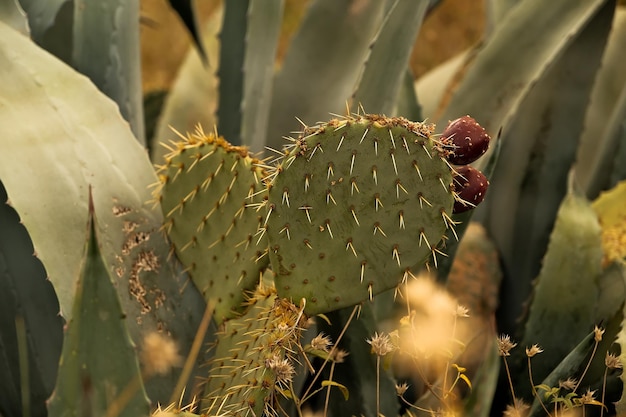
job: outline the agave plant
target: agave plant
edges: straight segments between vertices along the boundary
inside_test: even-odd
[[[303,415],[308,409],[332,415],[500,414],[503,410],[555,415],[572,408],[603,414],[625,412],[620,376],[624,290],[624,136],[626,72],[620,54],[625,38],[624,9],[613,1],[558,2],[489,0],[485,34],[478,44],[415,81],[407,62],[423,21],[437,1],[311,1],[278,71],[274,65],[284,1],[229,1],[201,26],[203,59],[192,49],[163,105],[154,129],[145,129],[140,86],[137,2],[3,0],[0,4],[0,197],[8,202],[0,208],[3,312],[0,318],[0,415],[136,415],[163,413],[186,415]],[[188,4],[184,2],[175,6],[196,31]]]

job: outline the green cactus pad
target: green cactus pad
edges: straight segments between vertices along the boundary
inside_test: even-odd
[[[181,142],[175,143],[163,166],[159,168],[159,177],[162,185],[156,194],[161,203],[165,218],[165,227],[177,256],[188,269],[193,281],[207,299],[216,302],[215,319],[220,321],[233,316],[233,312],[243,303],[245,290],[253,290],[258,282],[260,274],[267,264],[267,257],[263,255],[267,244],[257,245],[261,239],[254,236],[263,220],[263,215],[254,206],[263,200],[264,188],[261,184],[263,173],[256,160],[250,157],[245,148],[231,146],[225,140],[198,130],[195,134],[184,137]]]
[[[411,122],[402,118],[389,118],[373,115],[358,115],[330,121],[326,124],[306,129],[298,137],[269,177],[269,195],[267,205],[267,218],[262,229],[268,235],[270,260],[275,273],[278,294],[297,303],[304,297],[307,314],[323,313],[370,299],[376,294],[396,286],[428,261],[436,266],[445,230],[454,226],[450,216],[454,200],[451,166],[443,159],[444,153],[431,136],[435,126]]]
[[[242,316],[225,322],[223,331],[218,340],[207,383],[202,408],[209,414],[234,416],[255,415],[275,415],[274,406],[280,391],[288,389],[296,364],[293,355],[297,352],[296,345],[300,343],[301,331],[307,320],[301,309],[284,299],[277,298],[274,286],[262,283],[248,299],[248,311]]]

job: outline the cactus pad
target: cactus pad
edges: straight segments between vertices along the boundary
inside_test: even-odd
[[[223,331],[218,340],[207,383],[202,407],[209,414],[236,416],[253,415],[273,415],[277,392],[288,389],[294,372],[295,360],[293,356],[300,341],[301,331],[307,320],[301,310],[287,300],[277,298],[274,286],[262,282],[248,300],[248,311],[242,316],[225,322]]]
[[[454,225],[450,218],[455,197],[452,184],[452,168],[444,158],[445,153],[431,136],[435,126],[411,122],[402,118],[389,118],[373,115],[355,115],[306,129],[297,137],[269,177],[267,217],[261,230],[268,235],[270,260],[275,273],[278,294],[297,303],[304,297],[306,314],[316,314],[355,304],[370,299],[376,294],[396,286],[429,260],[435,265],[445,231]]]
[[[207,300],[211,299],[216,302],[215,318],[219,321],[233,316],[233,311],[241,305],[244,300],[245,291],[254,289],[259,279],[259,275],[267,263],[267,257],[262,257],[267,245],[257,246],[259,239],[254,236],[263,217],[254,207],[255,202],[263,201],[264,186],[260,182],[263,177],[262,171],[257,165],[258,161],[250,157],[245,148],[231,146],[223,139],[212,134],[206,135],[200,130],[175,144],[167,156],[165,165],[159,168],[159,177],[162,185],[157,193],[166,219],[164,225],[177,256],[187,268],[194,282]]]

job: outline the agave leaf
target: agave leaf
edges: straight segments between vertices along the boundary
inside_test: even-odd
[[[520,0],[489,0],[485,1],[486,15],[485,33],[488,37],[502,21],[512,8],[521,2]]]
[[[537,278],[522,340],[519,345],[525,348],[538,343],[544,350],[540,360],[533,364],[533,373],[537,380],[544,379],[561,360],[584,336],[595,323],[597,303],[599,298],[599,280],[602,270],[601,229],[596,215],[589,202],[575,191],[570,191],[560,207],[540,273]],[[519,376],[519,391],[523,391],[522,387],[528,383],[526,376]],[[523,362],[523,351],[519,349],[513,360]]]
[[[181,19],[192,37],[198,52],[201,58],[205,64],[208,64],[207,60],[208,58],[204,49],[200,33],[197,22],[196,15],[195,2],[192,0],[169,0],[170,6],[174,9]]]
[[[23,34],[29,36],[30,31],[25,13],[17,0],[9,0],[0,2],[0,20]]]
[[[391,115],[394,110],[399,92],[406,72],[413,46],[429,4],[429,0],[397,0],[387,14],[370,48],[370,53],[365,64],[362,76],[353,97],[352,107],[355,111],[360,104],[367,112]]]
[[[594,198],[598,195],[590,192],[589,187],[591,180],[591,170],[598,157],[599,151],[607,147],[602,145],[605,141],[598,138],[605,138],[608,130],[609,122],[616,109],[616,104],[626,84],[626,62],[623,58],[623,52],[626,48],[626,9],[619,6],[616,10],[612,27],[602,61],[602,65],[598,71],[594,85],[588,109],[585,117],[583,134],[581,138],[577,156],[576,171],[577,179],[586,191],[589,198]]]
[[[465,114],[470,114],[484,126],[489,132],[494,133],[503,123],[507,115],[514,112],[528,89],[551,65],[567,46],[573,41],[606,0],[595,0],[575,2],[551,2],[547,3],[542,0],[526,0],[510,11],[478,52],[472,64],[466,72],[442,115],[438,115],[437,119],[447,121]]]
[[[298,31],[292,41],[285,57],[281,71],[277,75],[274,83],[268,131],[268,145],[275,149],[281,149],[284,143],[282,136],[302,127],[297,123],[296,116],[308,124],[328,119],[329,112],[341,113],[345,111],[346,101],[351,95],[361,67],[367,56],[369,44],[383,17],[385,2],[377,0],[315,0],[310,6]]]
[[[88,239],[83,269],[77,283],[77,290],[74,302],[72,318],[67,327],[56,388],[49,402],[49,413],[51,417],[61,416],[94,415],[113,415],[121,417],[149,416],[149,401],[144,390],[134,345],[131,341],[126,323],[127,318],[123,311],[114,284],[116,277],[112,275],[99,249],[92,211],[90,211]],[[116,407],[117,413],[111,413],[110,407]]]
[[[370,304],[364,303],[359,314],[351,322],[344,336],[339,343],[339,347],[349,353],[344,362],[336,364],[332,380],[346,388],[349,394],[349,398],[345,399],[341,389],[331,388],[329,415],[334,416],[359,415],[366,416],[376,416],[376,356],[371,351],[371,346],[367,343],[378,330],[372,309]],[[392,416],[397,414],[398,404],[393,381],[383,367],[381,357],[380,382],[380,415]],[[348,321],[353,309],[349,308],[334,311],[326,315],[332,324],[330,327],[324,320],[316,320],[320,331],[330,336],[333,341],[337,340],[341,331]],[[322,375],[325,380],[331,380],[328,366]]]
[[[267,0],[269,1],[251,3],[248,18],[248,31],[246,35],[246,53],[244,67],[244,95],[242,105],[243,110],[241,132],[243,144],[249,146],[253,152],[263,151],[265,146],[271,100],[273,78],[274,74],[275,58],[280,31],[284,5],[284,0]]]
[[[6,416],[26,415],[26,411],[21,409],[20,384],[30,382],[24,394],[30,398],[31,413],[36,416],[45,414],[45,402],[54,387],[63,338],[63,320],[58,314],[59,308],[57,298],[41,263],[34,254],[32,243],[16,212],[5,202],[7,198],[6,192],[0,182],[0,274],[0,376],[0,390],[3,394],[0,403],[0,413]],[[25,325],[27,341],[27,351],[20,352],[20,346],[18,342],[16,321],[19,316]],[[18,367],[20,354],[26,354],[29,372],[27,376],[22,376]]]
[[[410,69],[406,69],[397,99],[397,108],[395,112],[398,115],[413,121],[423,121],[422,108],[419,103],[414,84],[415,80],[412,72]]]
[[[210,132],[217,124],[216,115],[218,100],[218,81],[215,73],[219,60],[219,44],[217,36],[221,28],[222,10],[220,6],[205,23],[202,29],[202,38],[207,54],[209,65],[203,64],[196,48],[190,48],[175,80],[165,100],[161,114],[157,123],[155,135],[153,136],[151,148],[153,161],[158,164],[163,163],[165,154],[169,152],[166,147],[160,145],[169,143],[174,135],[173,130],[185,133],[194,131],[195,126],[200,125]]]
[[[590,92],[606,41],[615,6],[610,0],[587,23],[553,63],[526,93],[518,105],[516,113],[509,120],[502,133],[502,149],[492,179],[487,199],[476,212],[500,249],[506,274],[503,284],[502,304],[508,307],[502,310],[499,318],[504,332],[513,333],[516,319],[520,316],[523,302],[527,299],[533,278],[537,276],[559,205],[566,192],[568,173],[574,161]]]
[[[416,93],[419,98],[424,118],[434,120],[436,114],[441,112],[440,106],[442,102],[446,102],[445,95],[450,94],[448,86],[454,82],[454,78],[456,74],[461,72],[463,68],[467,65],[474,52],[474,49],[468,49],[447,60],[422,76],[415,82],[415,87]]]
[[[88,189],[92,187],[102,252],[107,266],[117,277],[115,282],[124,312],[129,316],[128,327],[134,340],[140,340],[145,332],[161,329],[170,333],[178,342],[182,355],[187,353],[204,309],[204,301],[193,285],[186,285],[186,278],[168,258],[169,244],[159,230],[163,221],[160,208],[150,202],[152,197],[148,187],[158,181],[144,148],[134,139],[128,125],[121,117],[116,105],[99,91],[89,80],[38,47],[33,42],[0,23],[0,170],[0,177],[6,189],[8,196],[30,235],[36,252],[44,265],[58,297],[61,315],[70,320],[86,236]],[[166,401],[177,374],[149,380],[148,389],[154,401]]]
[[[73,67],[90,78],[98,88],[117,103],[124,118],[129,122],[137,140],[145,145],[141,75],[139,33],[140,10],[138,0],[74,0],[73,57]]]
[[[37,42],[43,38],[47,31],[51,29],[55,23],[57,15],[62,7],[67,4],[71,4],[73,0],[19,0],[19,3],[26,13],[28,18],[28,23],[33,39]]]
[[[14,0],[18,1],[26,12],[32,39],[40,46],[56,56],[70,65],[72,61],[73,37],[73,24],[74,4],[74,0]]]
[[[244,63],[246,47],[246,35],[248,28],[247,13],[248,15],[249,0],[232,0],[225,2],[223,19],[220,35],[220,61],[218,69],[219,87],[219,106],[217,110],[217,115],[220,132],[232,145],[238,145],[242,143],[241,139],[242,101],[244,93]]]

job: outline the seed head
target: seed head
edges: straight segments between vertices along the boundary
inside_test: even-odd
[[[595,326],[594,329],[594,338],[596,342],[600,342],[605,331],[605,329],[603,329],[597,326]]]
[[[533,344],[529,349],[527,346],[526,351],[526,353],[527,357],[531,358],[537,354],[542,353],[543,351],[543,349],[539,346],[537,344]]]
[[[342,349],[336,349],[333,351],[331,351],[331,357],[330,359],[334,361],[336,363],[343,363],[345,359],[349,354],[350,353]]]
[[[182,359],[178,353],[178,349],[174,341],[170,338],[157,332],[147,334],[144,339],[140,355],[140,359],[147,375],[164,375],[168,373],[172,367],[176,367],[181,363]]]
[[[607,352],[606,354],[605,361],[605,365],[610,369],[621,369],[624,367],[623,366],[619,358],[615,355]]]
[[[328,335],[324,335],[323,333],[320,333],[312,339],[310,344],[312,348],[317,350],[321,350],[325,352],[328,352],[331,345],[332,345],[332,341]]]
[[[469,317],[469,309],[466,307],[462,305],[457,305],[456,310],[456,316],[459,317]]]
[[[530,406],[520,399],[514,397],[514,401],[513,405],[508,405],[503,413],[503,417],[525,417],[529,414]]]
[[[275,355],[270,358],[266,360],[266,367],[272,371],[273,371],[276,378],[276,382],[281,386],[288,386],[292,380],[295,373],[295,369],[288,359],[284,358],[281,359],[279,356]]]
[[[559,381],[559,387],[562,388],[566,389],[571,391],[575,389],[579,381],[575,378],[567,378],[567,379],[563,381]]]
[[[406,392],[407,391],[409,386],[408,387],[407,383],[403,383],[401,384],[397,384],[395,385],[396,393],[399,396],[403,396]]]
[[[371,352],[379,356],[384,356],[396,349],[394,348],[396,347],[392,344],[388,335],[383,333],[379,334],[375,333],[374,337],[366,341],[371,345]]]
[[[502,334],[497,338],[497,342],[498,352],[500,356],[510,356],[510,350],[516,346],[517,346],[517,343],[512,342],[509,335],[506,335]]]

